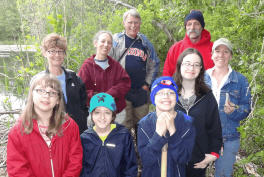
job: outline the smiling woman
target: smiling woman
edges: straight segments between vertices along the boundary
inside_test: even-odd
[[[55,76],[60,82],[62,88],[64,101],[66,106],[66,112],[75,120],[79,127],[80,133],[87,129],[87,125],[88,109],[86,105],[87,96],[86,96],[84,83],[81,80],[76,74],[76,73],[63,67],[63,63],[66,56],[67,44],[66,38],[54,33],[48,35],[43,39],[41,48],[43,56],[47,59],[48,65],[47,70],[40,73],[50,73]]]
[[[206,169],[209,163],[216,160],[219,156],[219,151],[221,147],[222,143],[222,132],[217,103],[212,92],[207,86],[204,81],[204,77],[205,69],[202,56],[199,51],[193,48],[188,48],[180,55],[177,61],[176,72],[174,76],[175,81],[179,88],[179,103],[178,101],[174,109],[182,111],[187,114],[193,117],[194,123],[196,130],[196,138],[193,150],[191,159],[186,166],[186,177],[205,177]]]
[[[87,104],[88,106],[92,96],[100,92],[104,92],[109,94],[114,97],[117,107],[117,113],[119,113],[117,117],[124,114],[120,113],[125,107],[126,105],[125,100],[125,96],[129,90],[131,84],[130,79],[127,73],[118,62],[108,55],[112,47],[112,39],[113,41],[112,34],[108,31],[100,31],[95,34],[93,43],[96,49],[96,53],[89,58],[85,60],[80,69],[79,74],[80,77],[83,81],[85,83],[87,96],[88,97]],[[122,117],[121,120],[125,118]]]
[[[225,148],[221,148],[221,154],[220,158],[216,161],[215,166],[215,176],[218,177],[224,176],[231,177],[233,170],[233,166],[236,160],[236,154],[238,153],[240,144],[240,135],[237,129],[240,125],[240,121],[246,118],[249,114],[251,110],[251,97],[248,80],[245,76],[240,73],[233,70],[229,63],[232,58],[233,51],[231,42],[225,38],[221,38],[214,42],[212,49],[213,53],[212,58],[215,64],[214,68],[210,69],[206,72],[205,79],[206,83],[211,87],[214,95],[218,103],[219,107],[219,112],[222,125],[224,142],[223,147]]]

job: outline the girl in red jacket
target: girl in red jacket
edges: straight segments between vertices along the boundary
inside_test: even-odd
[[[64,108],[63,95],[60,83],[56,78],[48,74],[42,74],[33,80],[30,88],[26,106],[19,119],[8,135],[7,152],[7,169],[9,177],[17,176],[26,177],[60,177],[67,176],[78,177],[82,167],[82,148],[80,140],[78,125],[69,116],[64,113]]]

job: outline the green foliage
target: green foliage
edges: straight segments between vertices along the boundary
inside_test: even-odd
[[[6,1],[8,0],[1,0],[0,13],[0,44],[10,44],[10,39],[13,41],[18,39],[20,31],[20,20],[18,12],[16,6],[16,1],[14,0]]]
[[[153,44],[163,64],[166,58],[167,52],[173,43],[184,38],[185,33],[185,29],[183,24],[185,15],[192,9],[199,9],[203,12],[205,20],[205,27],[211,34],[212,42],[221,37],[226,37],[232,42],[234,50],[233,59],[231,63],[233,69],[245,75],[248,79],[250,84],[252,96],[252,112],[249,118],[243,122],[239,130],[241,133],[241,149],[244,153],[246,157],[236,164],[234,176],[249,176],[241,166],[248,162],[252,162],[258,165],[259,169],[258,173],[263,176],[263,168],[264,164],[263,150],[264,144],[263,135],[264,93],[263,87],[264,67],[263,63],[264,59],[264,51],[261,51],[264,44],[263,38],[264,34],[264,3],[260,0],[249,0],[245,1],[237,0],[145,0],[123,0],[122,2],[135,7],[140,12],[142,20],[141,32],[145,34]],[[10,85],[14,86],[18,89],[12,90],[19,94],[23,94],[27,92],[28,82],[32,76],[46,67],[46,60],[42,55],[39,47],[42,39],[48,33],[55,32],[67,37],[68,44],[67,57],[65,61],[65,66],[77,72],[85,59],[94,53],[93,37],[98,30],[109,30],[113,33],[123,31],[122,18],[124,13],[128,7],[106,0],[63,0],[59,1],[47,0],[5,0],[5,6],[0,7],[0,26],[1,30],[0,35],[0,40],[10,40],[17,39],[13,42],[24,44],[35,44],[37,51],[34,55],[16,54],[16,56],[13,68],[12,83],[9,79],[5,78],[5,83],[10,89]],[[10,73],[6,65],[6,74]],[[7,7],[7,11],[3,11],[3,7]],[[168,38],[170,33],[173,38]],[[11,2],[9,6],[7,2]]]

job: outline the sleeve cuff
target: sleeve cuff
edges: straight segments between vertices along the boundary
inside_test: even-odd
[[[218,158],[219,158],[219,154],[214,152],[212,152],[209,154],[216,156]]]

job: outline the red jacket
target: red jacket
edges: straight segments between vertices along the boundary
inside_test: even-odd
[[[94,59],[95,55],[93,55],[93,56],[85,60],[80,69],[79,74],[80,77],[85,84],[87,96],[88,97],[87,101],[87,105],[89,105],[90,100],[92,96],[96,94],[96,93],[103,92],[107,93],[114,97],[117,107],[117,113],[121,112],[125,107],[126,105],[125,100],[125,96],[130,89],[131,85],[131,82],[129,77],[127,73],[120,64],[109,56],[107,56],[108,60],[109,66],[108,68],[104,70],[99,66],[95,63]]]
[[[163,72],[163,76],[173,76],[174,73],[176,69],[177,61],[177,60],[179,56],[185,49],[190,48],[194,48],[198,50],[201,54],[203,58],[204,66],[206,70],[213,67],[215,65],[214,64],[211,58],[211,53],[213,44],[214,43],[210,41],[211,39],[210,33],[206,30],[204,28],[201,34],[201,38],[200,41],[194,44],[191,42],[186,32],[185,36],[186,37],[182,40],[176,43],[169,49],[166,60],[164,64]]]
[[[63,125],[63,135],[61,136],[56,135],[52,137],[51,144],[49,147],[44,140],[41,135],[38,128],[37,121],[33,119],[33,131],[29,134],[21,134],[21,130],[22,126],[21,121],[18,121],[14,127],[10,131],[8,136],[7,151],[7,169],[9,177],[52,177],[79,177],[82,167],[82,160],[83,152],[81,143],[80,138],[78,125],[76,124],[74,120],[69,117]],[[54,172],[54,176],[52,174],[52,165]]]

